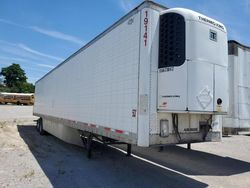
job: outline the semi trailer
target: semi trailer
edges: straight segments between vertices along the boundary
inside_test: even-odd
[[[236,134],[240,131],[250,131],[250,47],[249,47],[231,39],[228,43],[228,58],[229,62],[228,66],[229,80],[229,108],[228,115],[224,116],[223,117],[222,125],[225,133],[229,133]]]
[[[228,92],[228,76],[227,31],[223,24],[211,18],[191,10],[180,8],[168,8],[150,1],[145,1],[64,61],[36,82],[35,93],[34,115],[40,117],[37,125],[41,135],[45,131],[67,142],[79,145],[83,142],[87,149],[90,157],[92,140],[96,139],[106,144],[121,143],[128,144],[128,155],[131,151],[131,143],[142,147],[159,146],[169,144],[202,142],[207,141],[219,141],[221,137],[221,115],[226,114],[228,110],[229,99]]]

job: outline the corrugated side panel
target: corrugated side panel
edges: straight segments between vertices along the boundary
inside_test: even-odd
[[[238,89],[239,99],[238,97],[239,119],[242,120],[250,120],[250,52],[243,50],[240,47],[239,49],[238,54],[239,78]],[[250,127],[250,124],[247,126]]]
[[[229,110],[227,115],[224,115],[222,116],[223,120],[223,127],[232,128],[239,128],[239,120],[238,113],[239,115],[238,100],[239,96],[238,93],[238,89],[239,71],[238,60],[238,56],[233,55],[229,55],[228,58],[228,63],[229,83]]]
[[[238,52],[236,56],[234,55],[229,55],[229,96],[230,97],[229,104],[229,112],[227,116],[223,116],[223,127],[238,128],[250,128],[250,52],[249,52],[238,47]]]
[[[133,117],[132,113],[137,109],[138,87],[138,74],[140,17],[139,13],[134,15],[127,21],[117,27],[83,51],[74,57],[40,81],[36,84],[36,100],[34,108],[34,113],[52,116],[76,121],[94,124],[135,133],[137,132],[137,117]]]
[[[237,63],[234,62],[237,62],[237,57],[233,55],[229,55],[228,58],[228,66],[229,84],[229,108],[227,116],[229,117],[231,116],[235,116],[236,112],[237,114],[238,107],[237,109],[236,99],[238,96],[237,91],[236,93],[237,87],[237,82],[236,78],[237,74]]]

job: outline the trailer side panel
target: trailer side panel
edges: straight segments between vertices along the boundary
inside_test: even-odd
[[[138,84],[139,43],[140,23],[140,13],[138,12],[105,35],[90,46],[50,73],[36,84],[36,99],[34,109],[34,114],[59,118],[85,123],[89,125],[105,127],[111,128],[111,130],[126,134],[133,133],[137,133],[137,118]]]

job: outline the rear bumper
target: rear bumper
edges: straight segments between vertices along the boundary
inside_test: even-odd
[[[221,141],[221,132],[208,132],[207,136],[206,137],[204,141],[203,139],[203,135],[201,132],[197,132],[195,133],[180,133],[180,138],[175,134],[170,134],[169,136],[165,137],[161,137],[158,135],[150,135],[150,145],[157,145],[174,144],[178,144],[202,142],[215,141]]]

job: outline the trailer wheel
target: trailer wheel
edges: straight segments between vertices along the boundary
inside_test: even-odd
[[[39,133],[40,120],[40,117],[38,120],[37,118],[36,125],[36,129]]]
[[[41,135],[45,135],[45,132],[43,128],[43,122],[41,117],[39,120],[39,134]]]
[[[131,144],[127,144],[127,152],[126,156],[129,156],[127,157],[131,156],[131,146],[132,148]]]
[[[22,104],[18,101],[17,100],[17,105],[21,105]]]

